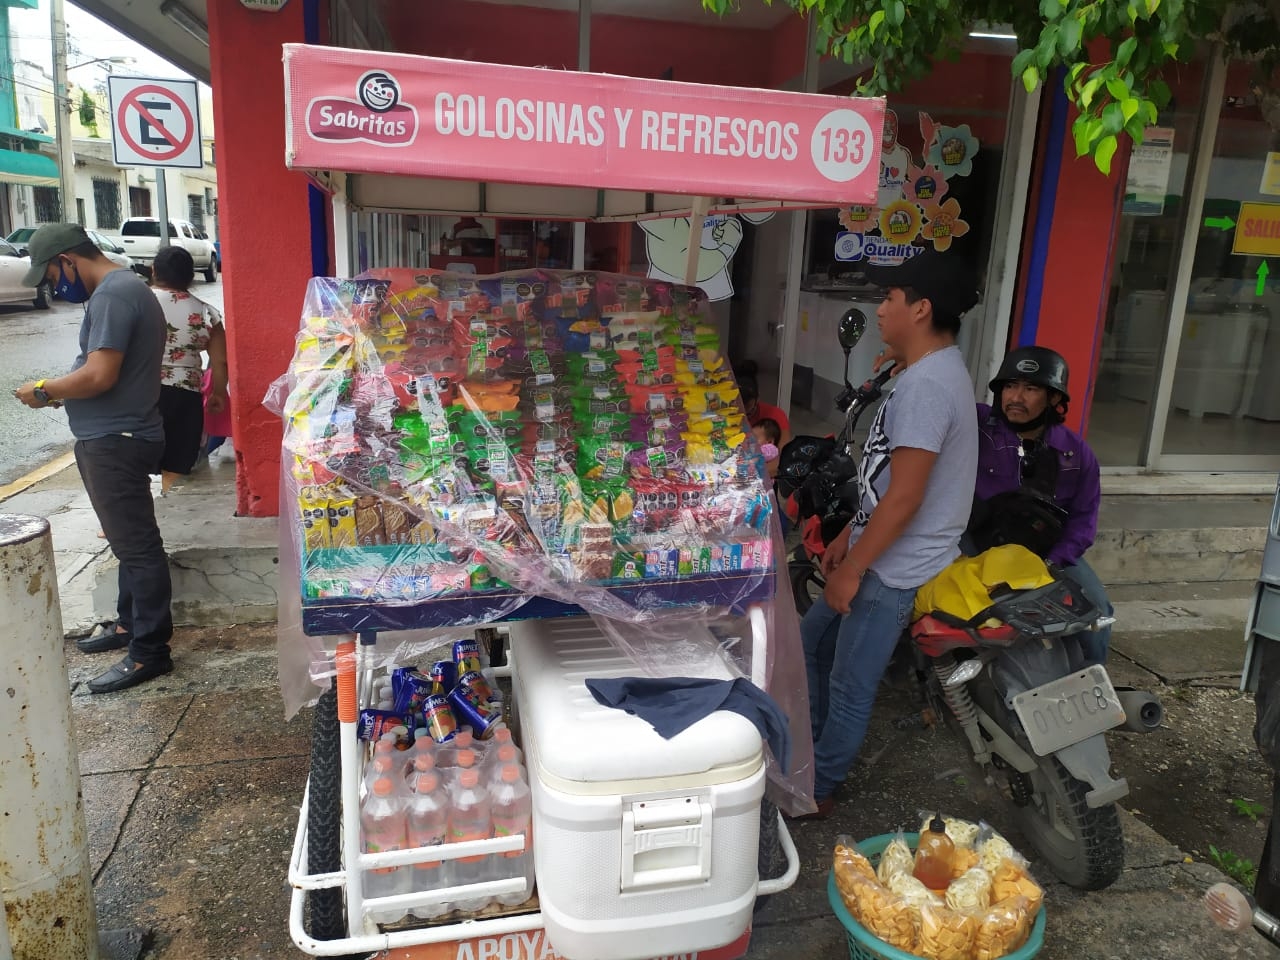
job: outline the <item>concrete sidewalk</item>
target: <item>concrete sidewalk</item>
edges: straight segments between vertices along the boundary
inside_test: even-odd
[[[70,642],[67,651],[100,922],[104,928],[143,925],[154,932],[147,958],[300,958],[288,938],[286,866],[307,769],[309,711],[285,722],[276,673],[275,626],[242,623],[275,615],[276,521],[233,519],[232,463],[200,468],[187,485],[156,503],[162,529],[173,557],[181,618],[231,621],[242,625],[183,627],[174,639],[175,673],[118,695],[90,696],[82,683],[110,663],[110,655],[82,656]],[[758,917],[750,958],[846,957],[842,933],[826,903],[825,884],[832,842],[839,833],[862,838],[914,823],[919,808],[935,805],[961,816],[986,819],[1027,850],[997,798],[948,733],[902,732],[892,722],[913,709],[905,692],[887,687],[876,709],[866,753],[847,785],[848,797],[832,820],[793,826],[804,864],[798,885],[768,904]],[[1166,841],[1136,817],[1123,812],[1127,867],[1119,884],[1100,894],[1082,894],[1054,882],[1043,867],[1036,872],[1048,884],[1045,960],[1081,957],[1189,960],[1280,956],[1257,937],[1230,938],[1213,928],[1196,902],[1204,886],[1222,876]],[[1204,583],[1141,584],[1114,590],[1120,624],[1113,647],[1116,681],[1171,682],[1200,679],[1229,685],[1240,667],[1247,584],[1206,576]],[[66,625],[81,632],[110,612],[115,580],[73,466],[7,500],[0,511],[50,516]],[[1254,491],[1225,500],[1218,519],[1237,531],[1265,521],[1271,498]],[[1157,494],[1146,500],[1148,530],[1177,529],[1189,514],[1180,494],[1169,494],[1177,517],[1156,510]],[[1120,765],[1127,735],[1120,733],[1114,753]]]

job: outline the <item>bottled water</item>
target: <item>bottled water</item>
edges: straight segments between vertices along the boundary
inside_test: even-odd
[[[461,842],[488,838],[492,831],[490,801],[487,791],[479,784],[479,771],[472,768],[462,770],[458,776],[458,785],[453,794],[448,820],[449,826],[449,842]],[[493,855],[479,855],[454,860],[453,882],[458,885],[479,883],[490,879],[490,865]],[[490,897],[483,896],[458,900],[455,906],[464,911],[478,911],[490,902]]]
[[[432,769],[430,757],[419,757],[416,764],[408,806],[408,839],[410,847],[429,847],[445,844],[448,833],[449,807],[437,773]],[[419,862],[412,867],[411,889],[416,892],[442,889],[451,885],[450,872],[451,861],[434,860]],[[414,916],[420,919],[433,919],[446,913],[452,908],[448,902],[415,906],[412,911]]]
[[[390,776],[381,776],[373,781],[372,789],[361,809],[361,820],[364,851],[368,853],[386,852],[405,849],[407,844],[407,819],[403,799],[397,792],[395,779]],[[411,880],[410,867],[384,867],[366,870],[364,874],[364,897],[370,899],[408,893]],[[370,910],[370,916],[375,922],[384,924],[397,922],[405,916],[406,910]]]
[[[499,903],[508,906],[520,905],[531,896],[534,873],[533,855],[530,840],[530,831],[532,811],[531,792],[522,775],[519,767],[512,763],[506,763],[500,766],[497,782],[491,793],[491,806],[494,837],[502,837],[524,834],[525,842],[521,849],[495,855],[495,879],[514,877],[524,878],[526,885],[522,891],[497,897]],[[511,748],[509,744],[502,749]]]

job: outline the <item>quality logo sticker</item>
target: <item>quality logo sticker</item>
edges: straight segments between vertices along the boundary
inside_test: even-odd
[[[401,89],[394,76],[384,71],[368,71],[357,80],[355,99],[333,96],[316,97],[307,105],[306,130],[313,139],[325,142],[363,142],[379,146],[401,147],[413,144],[418,132],[418,114],[413,106],[402,102]]]

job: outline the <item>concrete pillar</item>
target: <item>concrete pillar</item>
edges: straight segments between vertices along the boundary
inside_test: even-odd
[[[97,960],[99,953],[86,829],[63,646],[63,633],[50,528],[43,518],[0,514],[0,599],[8,626],[0,634],[0,654],[7,666],[0,684],[0,830],[0,888],[14,960]]]

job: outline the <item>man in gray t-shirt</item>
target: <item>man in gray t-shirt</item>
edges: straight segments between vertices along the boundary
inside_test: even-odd
[[[68,375],[27,383],[13,393],[29,407],[65,406],[74,437],[76,462],[91,501],[119,567],[117,621],[77,645],[88,654],[128,648],[122,660],[87,683],[93,694],[124,689],[173,670],[169,644],[172,634],[170,573],[150,490],[150,474],[158,472],[165,439],[158,407],[162,358],[167,335],[163,312],[153,293],[137,276],[106,259],[80,226],[67,223],[42,226],[29,241],[31,267],[24,281],[31,287],[47,283],[66,302],[86,304],[79,340],[80,352]]]
[[[958,542],[968,520],[976,478],[978,432],[972,383],[955,340],[962,315],[977,302],[977,292],[965,266],[955,257],[923,251],[897,268],[877,270],[872,279],[888,291],[877,313],[880,333],[890,355],[907,365],[873,422],[859,469],[862,504],[847,530],[831,542],[822,561],[827,587],[801,623],[807,671],[815,751],[815,799],[820,817],[830,814],[835,793],[856,758],[866,732],[879,681],[901,633],[910,621],[916,591],[959,555]]]

